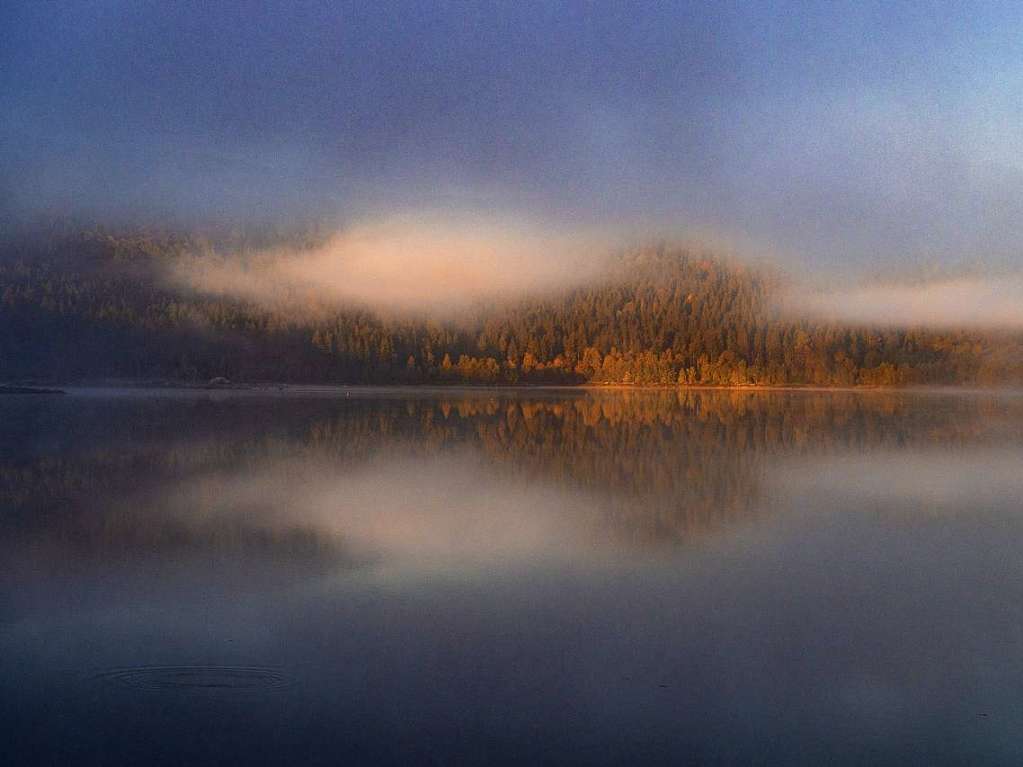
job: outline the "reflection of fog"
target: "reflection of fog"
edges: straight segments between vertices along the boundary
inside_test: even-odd
[[[435,457],[380,456],[354,466],[339,466],[321,458],[280,459],[252,469],[204,476],[182,487],[167,513],[191,516],[216,516],[223,519],[244,518],[267,529],[286,529],[297,522],[368,556],[440,557],[448,561],[466,558],[483,561],[533,556],[588,543],[582,524],[587,514],[585,498],[549,484],[524,484],[505,478],[468,451],[458,451]]]
[[[895,451],[887,450],[869,454],[843,454],[815,460],[809,459],[779,463],[769,471],[770,483],[792,495],[798,494],[825,505],[825,501],[859,502],[870,508],[882,506],[889,511],[975,514],[979,512],[996,511],[1017,514],[1023,512],[1023,471],[1023,443],[1002,449],[986,448],[968,452],[935,449]]]
[[[0,497],[10,512],[1,523],[5,543],[51,557],[62,551],[99,560],[158,554],[257,557],[273,561],[337,562],[366,557],[432,556],[493,561],[685,541],[771,512],[786,493],[806,492],[807,480],[826,489],[895,488],[931,473],[918,487],[943,488],[966,467],[950,451],[996,450],[1017,443],[1021,398],[900,393],[664,391],[386,391],[356,389],[351,396],[267,394],[79,397],[2,403],[5,429],[0,436]],[[950,492],[957,503],[998,484],[980,479]],[[1011,475],[978,457],[965,472],[973,477]],[[929,451],[919,465],[904,465],[920,450]],[[935,449],[947,458],[931,460]]]

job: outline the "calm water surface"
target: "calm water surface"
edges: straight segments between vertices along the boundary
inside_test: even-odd
[[[978,393],[447,391],[358,389],[273,392],[75,390],[66,396],[0,397],[0,741],[9,764],[542,764],[765,763],[1020,764],[1023,756],[1023,395]]]

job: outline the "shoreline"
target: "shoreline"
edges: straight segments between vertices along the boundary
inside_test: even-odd
[[[55,384],[14,384],[0,385],[0,393],[66,393],[66,389],[127,389],[208,392],[294,393],[320,391],[374,391],[443,392],[448,391],[499,392],[503,391],[652,392],[707,391],[765,393],[805,392],[810,393],[982,393],[997,394],[1023,391],[1019,387],[1003,386],[950,385],[946,384],[895,386],[836,386],[801,384],[747,385],[730,386],[702,384],[674,385],[640,384],[553,384],[393,383],[356,384],[333,383],[232,382],[223,384],[106,379],[98,381],[85,381]]]

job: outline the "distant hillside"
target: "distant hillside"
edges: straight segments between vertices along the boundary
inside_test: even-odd
[[[1023,341],[1019,334],[854,328],[778,317],[769,308],[774,281],[763,273],[667,246],[623,253],[610,273],[598,283],[497,308],[482,307],[459,321],[388,318],[366,308],[295,313],[240,299],[204,296],[170,286],[161,276],[181,254],[210,247],[207,243],[180,236],[75,232],[6,244],[0,260],[0,380],[76,381],[105,378],[205,380],[218,376],[245,381],[360,383],[548,383],[756,385],[821,385],[994,384],[1023,382]]]

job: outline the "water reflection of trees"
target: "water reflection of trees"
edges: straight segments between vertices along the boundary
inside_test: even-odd
[[[203,476],[224,472],[256,474],[279,462],[296,461],[339,473],[381,458],[431,458],[448,452],[469,450],[500,476],[529,483],[550,483],[584,495],[592,509],[592,522],[611,536],[647,541],[673,541],[753,517],[764,508],[761,489],[771,458],[894,449],[973,447],[1021,440],[1023,399],[1007,397],[894,393],[675,390],[559,392],[445,391],[434,397],[416,393],[344,398],[246,397],[215,399],[65,399],[3,405],[4,429],[0,435],[0,504],[7,511],[0,528],[6,538],[61,535],[64,544],[108,551],[124,546],[168,548],[205,545],[228,550],[283,550],[301,558],[331,548],[314,529],[266,529],[247,526],[236,517],[218,522],[216,497],[205,498],[193,522],[161,518],[158,500]]]

